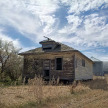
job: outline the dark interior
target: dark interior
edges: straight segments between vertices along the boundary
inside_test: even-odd
[[[49,50],[53,48],[51,47],[46,47],[48,48],[43,48],[43,50]]]
[[[44,70],[44,77],[49,77],[49,70]]]
[[[56,58],[56,70],[62,70],[62,58]]]

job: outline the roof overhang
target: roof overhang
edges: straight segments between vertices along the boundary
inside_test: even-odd
[[[76,52],[80,54],[87,59],[93,63],[94,63],[92,60],[82,53],[80,51],[76,50],[69,50],[67,51],[59,51],[47,52],[43,52],[31,53],[20,53],[18,54],[23,56],[26,55],[34,55],[45,54],[58,53],[69,52],[67,53]]]
[[[92,60],[85,55],[79,51],[77,49],[78,54],[79,53],[87,59],[93,63],[94,63]]]

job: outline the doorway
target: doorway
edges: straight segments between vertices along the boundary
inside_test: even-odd
[[[45,79],[49,79],[50,77],[50,61],[51,60],[47,59],[43,61],[43,75]]]
[[[44,70],[44,77],[49,77],[49,70]]]

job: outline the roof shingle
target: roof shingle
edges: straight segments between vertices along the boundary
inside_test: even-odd
[[[55,48],[57,49],[50,51],[53,52],[64,51],[68,51],[75,50],[75,49],[64,44],[60,43],[59,43],[61,48],[59,49],[60,48]],[[44,52],[46,51],[42,50],[42,47],[38,47],[40,48],[36,48],[25,52],[20,53],[20,55],[28,54],[32,54]]]

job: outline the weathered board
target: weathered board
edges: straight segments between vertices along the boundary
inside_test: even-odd
[[[42,72],[44,77],[44,73],[45,70],[49,70],[49,79],[52,79],[54,77],[56,80],[59,76],[59,79],[64,80],[74,80],[75,75],[74,72],[74,53],[69,53],[63,52],[65,53],[59,53],[47,54],[45,53],[41,55],[32,55],[32,58],[30,55],[26,56],[25,55],[24,64],[24,74],[22,75],[27,76],[28,74],[28,77],[33,77],[33,74],[35,77],[35,74],[39,73],[42,74]],[[56,66],[54,65],[56,65],[55,61],[57,57],[62,57],[63,59],[62,64],[62,68],[63,66],[62,70],[56,70]],[[38,68],[36,71],[36,67],[39,68],[41,67],[40,71]],[[35,59],[35,65],[34,63],[33,59],[34,61]],[[38,71],[39,71],[39,72],[35,72]]]

